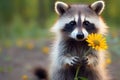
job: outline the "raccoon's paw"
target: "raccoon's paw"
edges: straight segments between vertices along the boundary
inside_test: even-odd
[[[81,64],[84,65],[89,65],[89,60],[87,56],[85,58],[84,56],[81,60]]]
[[[82,58],[81,62],[83,66],[88,66],[92,65],[93,66],[97,65],[97,61],[96,58],[88,56],[86,56]]]
[[[86,66],[96,66],[98,63],[98,58],[97,57],[92,55],[88,55],[88,56],[83,57],[81,61],[82,65],[84,66],[88,65]]]
[[[79,57],[75,56],[74,57],[70,57],[66,59],[65,63],[71,66],[78,65],[80,64],[80,60]]]

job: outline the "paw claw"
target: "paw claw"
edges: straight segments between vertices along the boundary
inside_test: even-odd
[[[82,61],[81,59],[83,65],[87,65],[88,63],[88,57],[83,57]]]
[[[79,57],[75,56],[74,57],[70,57],[67,61],[67,64],[72,65],[70,66],[76,65],[80,63],[80,61]]]

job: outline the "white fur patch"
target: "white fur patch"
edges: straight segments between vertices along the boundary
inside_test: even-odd
[[[82,31],[84,35],[84,38],[87,38],[88,34],[88,33],[83,27]]]
[[[79,16],[77,15],[75,15],[75,21],[78,22]]]
[[[85,20],[90,22],[91,23],[95,24],[95,27],[98,27],[100,25],[99,20],[97,17],[90,16],[92,17],[86,17],[86,19]]]
[[[81,18],[81,22],[84,22],[85,18],[85,17],[82,13]],[[78,22],[79,16],[80,15],[75,15],[75,21]]]
[[[75,65],[75,61],[79,61],[75,58],[80,58],[76,56],[72,57],[66,57],[64,64],[70,64],[68,65],[73,66],[74,63]]]
[[[63,29],[65,25],[66,24],[74,20],[74,17],[63,17],[59,19],[51,29],[52,32],[59,32],[59,30]]]
[[[81,18],[81,22],[83,23],[85,19],[85,17],[82,13]]]
[[[77,28],[75,29],[74,30],[70,35],[70,37],[73,37],[71,38],[76,39],[76,35],[78,34],[78,29]]]
[[[94,24],[97,29],[98,27],[98,33],[106,35],[104,34],[107,34],[107,29],[108,27],[103,21],[99,16],[99,18],[91,16],[92,17],[87,17],[86,20],[89,21],[89,22]]]

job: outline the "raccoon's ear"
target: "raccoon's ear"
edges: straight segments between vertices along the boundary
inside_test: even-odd
[[[89,6],[96,12],[99,16],[103,11],[105,6],[104,1],[97,1],[93,3]]]
[[[63,2],[57,1],[55,4],[55,10],[58,15],[61,15],[65,13],[69,7],[69,5]]]

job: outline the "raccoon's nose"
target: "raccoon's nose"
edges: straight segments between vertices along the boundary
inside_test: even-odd
[[[80,33],[76,35],[76,38],[79,39],[83,39],[84,38],[84,34]]]

